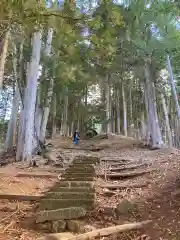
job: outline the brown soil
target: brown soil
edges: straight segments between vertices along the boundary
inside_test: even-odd
[[[135,147],[130,144],[118,144],[118,139],[115,140],[111,139],[108,147],[96,154],[103,158],[122,159],[126,159],[140,163],[149,162],[153,163],[151,167],[158,169],[157,171],[138,177],[122,181],[114,181],[114,183],[123,182],[131,183],[148,181],[147,187],[131,189],[126,189],[114,192],[111,196],[107,196],[99,185],[105,182],[101,179],[97,179],[97,188],[96,209],[90,215],[86,222],[97,227],[104,227],[128,222],[152,219],[152,224],[144,229],[143,231],[123,234],[116,236],[117,239],[130,239],[139,240],[143,239],[164,240],[180,240],[180,151],[174,149],[169,151],[169,149],[152,151]],[[0,239],[5,240],[19,239],[34,240],[43,234],[36,229],[34,224],[30,224],[34,219],[33,217],[37,204],[34,204],[14,201],[0,200]],[[19,165],[12,164],[0,169],[0,172],[4,172],[8,176],[1,176],[0,187],[0,193],[16,194],[39,195],[48,189],[55,183],[56,179],[18,178],[15,176],[19,170]],[[115,206],[124,199],[127,199],[138,203],[138,211],[129,213],[118,218],[103,212],[105,208]],[[78,152],[74,150],[63,150],[63,154],[71,156]],[[59,138],[52,142],[58,152],[60,147]],[[103,171],[106,165],[102,164],[98,171]],[[68,146],[69,141],[64,140],[62,145]],[[102,140],[101,144],[105,143],[108,144],[108,140]],[[146,234],[149,238],[145,237]],[[41,171],[37,169],[35,171]],[[145,234],[143,238],[142,234]]]

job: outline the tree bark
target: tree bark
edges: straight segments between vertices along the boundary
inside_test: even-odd
[[[152,64],[148,61],[150,60],[145,60],[145,86],[146,96],[148,115],[149,123],[150,125],[151,141],[152,148],[161,148],[163,144],[161,133],[159,125],[157,112],[156,103],[155,91],[154,87],[151,65]]]
[[[124,86],[123,81],[122,83],[122,92],[123,106],[123,121],[124,119],[123,123],[124,135],[127,136],[127,106],[125,97]]]
[[[53,79],[51,79],[49,83],[47,96],[45,101],[45,105],[43,109],[43,114],[41,124],[40,139],[43,143],[44,142],[46,133],[46,129],[49,116],[50,108],[51,101],[53,93]]]
[[[20,137],[23,142],[24,138],[24,147],[22,146],[17,146],[20,148],[23,147],[22,160],[31,160],[32,156],[34,139],[34,123],[35,107],[36,103],[37,85],[37,81],[39,69],[40,56],[41,48],[41,41],[42,35],[41,31],[38,31],[34,33],[33,37],[32,46],[33,44],[32,51],[31,61],[29,65],[29,69],[27,79],[27,86],[25,92],[25,99],[24,103],[23,116],[21,130],[21,137]],[[22,142],[20,140],[18,144],[18,145]]]
[[[61,131],[61,135],[63,136],[67,136],[68,132],[68,104],[69,100],[68,95],[68,89],[66,89],[66,94],[64,100],[64,106],[63,119]],[[78,130],[80,127],[80,119],[78,119]]]
[[[174,99],[176,107],[177,114],[179,121],[180,119],[180,107],[179,105],[177,93],[175,84],[173,72],[170,59],[169,55],[167,55],[167,67],[170,79],[168,80],[170,80],[170,84],[172,89],[172,92]]]
[[[115,91],[117,91],[116,106],[117,121],[117,133],[120,134],[121,132],[121,123],[120,108],[120,93],[119,88]]]
[[[101,105],[103,110],[102,111],[101,118],[102,122],[101,127],[101,133],[105,133],[106,131],[106,120],[105,122],[106,118],[106,114],[104,110],[105,108],[105,88],[104,79],[101,78],[100,81],[101,97]]]
[[[10,30],[7,30],[5,34],[3,47],[1,56],[0,61],[0,89],[2,89],[3,83],[4,72],[6,60],[8,48],[9,38],[10,34]]]
[[[8,125],[8,127],[5,143],[5,150],[11,149],[13,146],[13,141],[15,138],[16,131],[17,115],[19,107],[20,98],[20,94],[19,91],[18,86],[16,86],[15,95],[13,101],[11,115]]]
[[[44,142],[46,133],[46,129],[49,116],[51,100],[52,99],[53,91],[54,82],[53,79],[50,79],[50,81],[47,80],[47,72],[45,69],[45,81],[47,81],[48,85],[47,96],[45,96],[45,105],[43,109],[43,114],[41,123],[40,138],[41,141]],[[46,57],[49,57],[51,52],[52,39],[53,35],[53,30],[51,27],[48,31],[47,40],[46,44],[45,53]]]
[[[106,111],[106,132],[107,134],[111,132],[111,115],[110,100],[110,90],[109,81],[109,77],[107,74],[105,82],[105,95]]]
[[[55,93],[53,97],[52,112],[52,139],[56,134],[56,111],[57,105],[56,107],[57,103],[56,95]]]
[[[169,147],[173,147],[173,143],[171,131],[169,120],[168,112],[166,104],[165,98],[163,93],[161,93],[161,100],[164,114],[166,126],[167,133],[168,139]]]

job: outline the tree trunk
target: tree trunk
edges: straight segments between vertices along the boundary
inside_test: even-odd
[[[48,84],[47,96],[45,96],[45,105],[43,109],[43,114],[41,124],[40,139],[43,143],[44,142],[46,133],[46,129],[49,116],[51,100],[52,99],[53,91],[54,82],[53,79],[47,80],[48,76],[47,77],[47,72],[45,69],[45,80],[49,85]],[[46,57],[49,57],[51,52],[51,47],[53,34],[53,30],[51,27],[48,31],[47,40],[46,44],[45,53]]]
[[[132,111],[133,107],[132,98],[132,92],[130,87],[129,92],[129,111],[130,115],[129,119],[129,123],[130,127],[132,123],[133,125],[133,112]]]
[[[105,133],[106,131],[106,120],[105,105],[105,86],[104,79],[101,78],[100,81],[101,97],[101,112],[102,110],[101,117],[101,123],[102,121],[101,128],[101,133]]]
[[[37,137],[40,138],[41,129],[40,131],[41,128],[41,125],[43,113],[42,109],[39,107],[38,102],[37,104],[35,114],[35,125]]]
[[[119,88],[115,91],[117,91],[116,103],[116,107],[117,121],[117,133],[120,134],[121,132],[120,128],[121,130],[121,123],[120,108],[120,93]]]
[[[167,133],[168,139],[169,147],[173,147],[173,143],[171,131],[169,120],[168,112],[166,104],[165,98],[163,93],[161,93],[161,100],[164,114],[166,126]]]
[[[53,97],[52,112],[52,139],[56,134],[56,111],[57,105],[56,107],[57,103],[56,95],[55,92]]]
[[[151,64],[148,60],[146,61],[145,62],[145,88],[147,101],[148,115],[149,122],[150,126],[151,140],[152,148],[161,148],[163,144],[161,133],[159,125],[157,112],[156,103],[155,91],[154,87],[151,65]]]
[[[110,99],[110,90],[109,81],[109,77],[107,74],[105,84],[105,97],[106,109],[105,113],[106,111],[106,132],[107,134],[111,132],[111,114]]]
[[[5,150],[10,149],[13,147],[13,141],[15,137],[14,134],[15,136],[16,131],[17,115],[19,107],[20,95],[19,91],[18,86],[16,86],[15,95],[13,101],[11,115],[8,125],[8,127],[5,143]]]
[[[169,75],[170,79],[169,77],[171,88],[172,88],[172,92],[174,99],[176,107],[177,114],[179,121],[180,119],[180,107],[179,105],[177,93],[175,84],[173,72],[170,59],[169,55],[167,55],[167,67]]]
[[[123,81],[122,83],[122,92],[123,106],[123,118],[124,122],[123,120],[124,135],[127,136],[127,106],[125,97],[124,86]]]
[[[63,119],[61,131],[61,135],[63,136],[67,136],[68,132],[68,103],[69,101],[68,96],[68,92],[66,89],[66,94],[64,100],[64,106]],[[80,126],[81,125],[77,126],[80,127]]]
[[[29,69],[27,79],[27,86],[25,92],[25,97],[23,113],[22,119],[21,134],[18,144],[18,148],[22,148],[23,147],[22,160],[31,160],[32,156],[33,148],[33,144],[35,144],[34,135],[34,123],[35,107],[36,103],[37,85],[37,81],[39,69],[40,56],[41,48],[41,41],[42,35],[41,31],[39,31],[34,33],[32,44],[33,45],[32,50],[32,52],[31,61],[29,65]],[[23,141],[24,139],[24,147],[20,145]],[[21,156],[17,156],[18,158]]]
[[[10,30],[7,30],[5,34],[3,47],[0,60],[0,89],[2,89],[3,83],[4,72],[6,60],[8,48],[9,38],[10,34]]]
[[[46,129],[49,116],[50,108],[51,101],[53,93],[53,79],[51,79],[49,84],[47,98],[46,96],[45,105],[43,110],[43,114],[41,124],[40,139],[43,143],[44,142],[46,133]]]

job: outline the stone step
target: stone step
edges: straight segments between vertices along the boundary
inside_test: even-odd
[[[78,166],[80,167],[76,166],[70,166],[67,170],[66,168],[66,173],[67,171],[80,172],[88,172],[86,173],[91,172],[93,172],[91,173],[95,172],[95,171],[94,167],[89,167],[83,166],[85,167]]]
[[[81,171],[77,171],[72,169],[68,169],[63,175],[64,177],[65,174],[69,175],[73,175],[71,174],[75,175],[75,174],[79,176],[85,175],[88,176],[94,176],[95,178],[96,174],[94,170],[94,172],[83,172],[83,170]]]
[[[77,207],[81,207],[89,210],[93,208],[94,206],[94,199],[89,200],[75,199],[43,199],[40,201],[39,210],[53,210],[62,208]]]
[[[95,194],[94,193],[80,192],[63,192],[65,193],[59,192],[49,192],[42,198],[46,199],[44,198],[59,199],[77,199],[86,200],[90,200],[95,198]]]
[[[82,217],[86,215],[86,210],[84,208],[80,207],[69,207],[71,208],[66,208],[53,210],[47,211],[42,211],[38,212],[36,219],[36,223],[38,223],[48,221],[61,220],[76,219]]]
[[[63,178],[70,177],[77,178],[75,177],[80,178],[78,177],[86,179],[87,178],[91,178],[95,176],[95,173],[94,175],[91,173],[81,173],[71,172],[67,172],[62,175]]]
[[[68,231],[76,233],[85,233],[85,226],[84,228],[85,222],[81,220],[77,220],[73,219],[74,220],[66,220],[66,227]]]
[[[94,181],[94,177],[76,177],[70,176],[66,175],[68,176],[63,176],[62,178],[63,180],[72,181],[82,181],[80,182],[84,181],[89,182],[93,182]]]
[[[90,160],[85,161],[80,159],[75,159],[77,160],[74,160],[72,164],[80,164],[87,165],[85,164],[90,165],[92,166],[97,164]]]
[[[73,187],[81,187],[90,188],[94,186],[94,185],[93,181],[91,184],[91,182],[83,181],[70,181],[62,180],[56,184],[55,187],[57,186],[60,187],[68,187],[66,188],[70,187],[68,188]]]
[[[95,189],[91,187],[65,187],[53,186],[55,187],[51,188],[51,192],[58,192],[62,193],[67,192],[81,192],[94,193],[95,191]]]
[[[90,163],[91,164],[87,163],[89,164],[81,162],[80,162],[76,163],[72,163],[71,165],[68,166],[72,168],[72,167],[83,168],[94,168],[95,165]]]
[[[94,163],[94,164],[99,163],[100,163],[100,158],[93,156],[89,156],[83,155],[85,156],[81,155],[83,156],[77,156],[73,159],[75,160],[73,161],[80,160],[84,162],[89,162],[87,161]]]

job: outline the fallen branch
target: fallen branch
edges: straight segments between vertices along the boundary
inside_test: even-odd
[[[99,229],[93,231],[78,235],[68,238],[65,239],[68,240],[89,240],[96,237],[100,237],[109,236],[109,235],[118,233],[125,232],[133,230],[141,229],[142,228],[146,225],[152,222],[151,220],[147,220],[147,221],[138,222],[121,225],[119,225],[111,227]],[[61,238],[61,234],[59,233],[55,234],[51,234],[44,237],[39,238],[36,240],[60,240]]]
[[[135,171],[124,173],[108,173],[106,174],[107,178],[116,178],[120,179],[133,177],[144,175],[144,174],[149,173],[158,169],[150,169],[148,170],[139,171]],[[104,178],[104,173],[99,173],[101,174],[97,174],[98,177]]]

